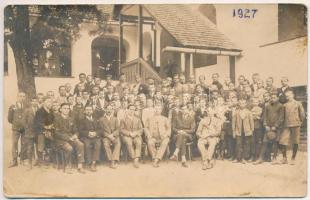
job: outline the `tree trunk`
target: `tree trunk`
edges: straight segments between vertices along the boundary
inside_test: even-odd
[[[14,55],[16,66],[17,83],[19,92],[24,92],[27,96],[29,99],[35,96],[36,94],[35,82],[32,70],[32,68],[31,64],[28,64],[26,53],[25,54],[26,50],[25,49],[17,48],[12,47]]]
[[[29,13],[28,6],[21,5],[17,5],[14,9],[15,13],[15,18],[13,28],[14,35],[10,41],[10,44],[13,50],[16,66],[17,82],[19,91],[26,93],[27,98],[30,99],[36,95],[35,84],[33,73],[32,62],[32,53],[29,22]]]

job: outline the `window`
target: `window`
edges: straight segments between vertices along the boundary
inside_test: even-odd
[[[307,8],[303,5],[299,4],[279,4],[278,7],[278,41],[282,41],[292,39],[303,36],[307,36]]]
[[[71,75],[71,48],[70,44],[66,43],[65,42],[60,45],[49,45],[49,41],[46,41],[42,49],[38,50],[34,55],[33,61],[34,71],[36,76],[51,77],[70,77]]]

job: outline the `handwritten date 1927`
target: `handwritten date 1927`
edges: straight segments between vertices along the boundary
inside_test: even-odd
[[[246,18],[255,18],[255,16],[258,10],[256,9],[242,9],[238,8],[240,9],[233,9],[233,17]]]

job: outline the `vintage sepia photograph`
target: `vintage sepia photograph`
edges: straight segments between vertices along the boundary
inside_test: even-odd
[[[20,5],[6,5],[3,11],[4,19],[3,105],[3,193],[8,198],[132,198],[251,197],[305,197],[307,193],[307,87],[308,77],[307,6],[302,4],[146,4]]]

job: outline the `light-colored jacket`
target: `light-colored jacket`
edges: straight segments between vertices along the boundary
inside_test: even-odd
[[[233,136],[241,136],[242,134],[242,126],[243,124],[243,129],[245,136],[250,136],[253,134],[254,126],[254,122],[252,113],[248,109],[244,109],[243,112],[245,112],[245,115],[243,121],[240,114],[241,110],[237,110],[233,113],[232,120],[232,124]]]
[[[146,122],[145,127],[145,133],[147,137],[148,138],[163,139],[167,137],[170,137],[171,133],[171,126],[169,121],[167,117],[161,116],[154,116],[153,118],[149,118]],[[159,137],[159,138],[156,137],[160,136]]]
[[[302,123],[305,117],[305,113],[303,107],[301,103],[295,100],[291,101],[290,101],[284,104],[284,114],[281,116],[284,117],[284,127],[296,127],[301,126]]]
[[[223,122],[221,118],[213,117],[205,117],[200,121],[197,129],[196,134],[198,138],[204,138],[202,139],[209,137],[218,137],[220,136]]]

